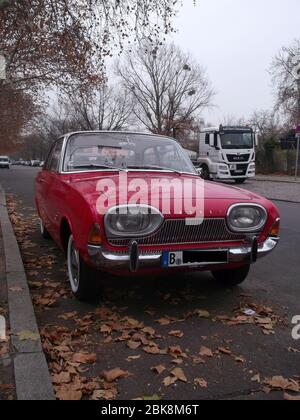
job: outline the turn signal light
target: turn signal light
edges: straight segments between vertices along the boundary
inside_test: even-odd
[[[272,237],[278,237],[280,232],[280,219],[277,219],[275,223],[273,225],[270,231],[269,235]]]
[[[100,228],[98,224],[95,224],[92,228],[90,232],[88,240],[89,244],[99,246],[100,244],[101,246],[103,242],[102,239],[101,232]]]

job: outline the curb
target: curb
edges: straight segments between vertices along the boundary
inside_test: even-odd
[[[14,369],[17,399],[20,400],[55,400],[51,379],[45,356],[42,349],[42,345],[25,272],[18,244],[7,211],[5,193],[0,184],[0,215],[5,257],[7,287],[8,293],[9,314],[11,331],[11,340],[14,351]],[[20,335],[23,331],[30,335],[33,339],[20,340]]]
[[[275,179],[261,178],[254,178],[253,181],[262,182],[280,183],[291,184],[299,184],[300,186],[300,181],[279,179]]]

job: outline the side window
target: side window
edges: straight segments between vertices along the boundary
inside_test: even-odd
[[[63,144],[63,140],[60,140],[56,142],[52,150],[49,163],[47,167],[47,169],[53,172],[54,172],[58,171],[59,167],[60,160],[62,149]]]
[[[43,169],[45,170],[49,170],[49,168],[51,161],[55,145],[55,142],[51,147],[48,153]]]
[[[210,144],[210,134],[208,133],[206,133],[205,140],[205,144],[208,145]]]

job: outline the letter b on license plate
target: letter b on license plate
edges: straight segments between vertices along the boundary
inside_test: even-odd
[[[167,268],[168,267],[174,267],[183,265],[183,252],[164,252],[163,255],[163,267]]]

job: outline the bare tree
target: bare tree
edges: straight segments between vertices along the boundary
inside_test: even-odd
[[[134,100],[134,113],[139,122],[152,132],[176,136],[178,132],[192,127],[194,118],[197,118],[206,107],[210,106],[214,93],[205,71],[202,67],[194,62],[190,55],[184,53],[177,47],[172,44],[161,46],[153,50],[150,45],[147,49],[143,44],[131,53],[127,53],[124,61],[118,61],[116,72],[120,77],[125,89]]]
[[[83,130],[124,130],[129,126],[132,120],[132,109],[133,107],[132,100],[126,91],[122,91],[107,85],[108,84],[104,84],[99,87],[91,91],[85,92],[76,91],[72,94],[69,94],[63,101],[66,111],[71,121],[75,122],[78,127]]]
[[[294,41],[291,46],[282,48],[278,54],[274,58],[270,70],[273,80],[274,89],[276,98],[276,110],[282,112],[284,118],[289,125],[294,125],[300,122],[300,83],[297,84],[297,76],[296,71],[300,69],[298,65],[298,68],[294,59],[298,57],[300,63],[300,39]]]

